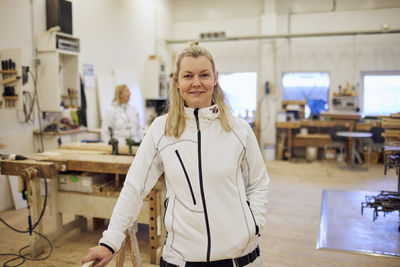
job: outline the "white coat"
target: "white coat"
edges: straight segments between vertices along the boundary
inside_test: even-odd
[[[113,133],[114,137],[118,139],[119,144],[126,145],[126,140],[124,139],[130,138],[138,142],[143,138],[143,126],[142,126],[139,118],[139,114],[136,109],[136,108],[128,104],[120,104],[113,102],[110,108],[106,112],[105,117],[102,123],[101,137],[104,142],[108,142],[110,140],[110,136],[109,127],[113,128]]]
[[[168,234],[163,251],[163,259],[170,263],[180,265],[186,261],[212,261],[236,257],[247,254],[255,248],[258,233],[265,224],[268,186],[269,180],[258,144],[251,128],[247,122],[232,116],[232,131],[227,132],[221,127],[218,108],[214,106],[200,109],[185,108],[186,127],[180,138],[165,136],[164,132],[166,115],[157,118],[150,127],[139,148],[134,161],[127,174],[125,183],[113,212],[108,229],[104,232],[100,243],[104,243],[118,251],[124,238],[124,232],[137,218],[145,198],[164,171],[167,190],[165,204],[166,208],[164,223]]]

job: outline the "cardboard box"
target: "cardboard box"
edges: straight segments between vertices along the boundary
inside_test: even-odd
[[[106,175],[102,174],[92,173],[68,173],[64,174],[59,174],[59,191],[67,191],[87,193],[93,193],[93,185],[102,183],[106,182]]]
[[[378,152],[372,151],[370,154],[370,158],[369,163],[370,165],[374,165],[378,164],[379,160],[379,157],[380,153]],[[364,151],[363,154],[364,152],[364,159],[367,164],[368,158],[368,151]]]

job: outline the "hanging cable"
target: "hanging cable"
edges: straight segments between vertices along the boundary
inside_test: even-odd
[[[53,250],[53,246],[51,242],[47,237],[40,233],[36,231],[31,231],[46,240],[49,245],[50,251],[46,256],[39,258],[32,258],[27,256],[30,252],[23,253],[24,250],[30,247],[29,245],[23,247],[19,249],[18,253],[0,253],[0,256],[13,256],[15,257],[7,261],[3,265],[3,267],[14,267],[22,265],[26,260],[35,261],[41,261],[47,259],[51,254]],[[45,188],[45,196],[42,209],[38,219],[32,226],[32,229],[34,229],[38,226],[42,219],[44,215],[46,208],[47,204],[48,190],[47,180],[45,175],[41,168],[35,166],[35,169],[39,171],[44,180]],[[18,233],[29,233],[29,230],[22,230],[15,228],[10,225],[4,220],[0,217],[0,222],[1,222],[10,229]],[[22,261],[14,265],[7,265],[10,263],[20,259]]]
[[[43,137],[42,120],[40,114],[41,116],[41,113],[38,96],[37,89],[37,83],[35,78],[32,72],[32,71],[29,70],[29,72],[32,78],[34,85],[34,98],[36,101],[38,116],[39,125],[39,129],[41,145],[41,152],[45,151],[44,150]]]
[[[28,91],[23,91],[23,104],[24,122],[27,123],[33,123],[34,121],[32,117],[34,107],[35,99],[36,95],[34,93],[32,97],[32,93]]]

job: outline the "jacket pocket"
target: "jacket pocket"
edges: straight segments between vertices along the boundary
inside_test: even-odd
[[[165,226],[165,218],[167,211],[169,199],[169,197],[167,197],[164,201],[164,205],[165,211],[164,209],[164,214],[163,218],[164,224]]]
[[[255,235],[259,235],[259,228],[256,222],[254,215],[250,206],[250,202],[248,201],[246,201],[249,208],[250,212],[252,216],[255,227]]]
[[[196,201],[192,187],[190,180],[185,167],[178,151],[179,150],[175,150],[175,152],[177,156],[181,166],[183,170],[189,187],[192,198],[193,204],[196,205]]]

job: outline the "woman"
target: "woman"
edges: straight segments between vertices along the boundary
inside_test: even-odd
[[[139,117],[139,113],[137,112],[136,108],[128,104],[130,97],[130,90],[125,84],[116,86],[114,93],[114,98],[111,107],[106,112],[105,118],[102,123],[102,130],[101,137],[103,141],[108,142],[110,139],[110,132],[109,128],[111,128],[113,132],[113,137],[118,139],[119,144],[125,144],[127,138],[132,139],[137,142],[141,141],[143,137],[143,128],[140,121]]]
[[[170,93],[169,114],[156,118],[142,142],[127,176],[125,183],[113,212],[108,229],[104,232],[99,246],[89,249],[89,253],[82,261],[98,260],[96,267],[104,266],[112,259],[112,254],[119,249],[124,238],[124,232],[136,219],[142,206],[143,200],[155,184],[159,176],[164,172],[167,186],[166,209],[164,221],[167,232],[167,236],[162,255],[160,266],[264,266],[257,243],[258,232],[265,224],[268,184],[269,180],[256,139],[248,123],[231,115],[224,101],[224,94],[218,83],[218,74],[215,69],[214,60],[208,51],[192,43],[189,48],[184,49],[178,57]]]

